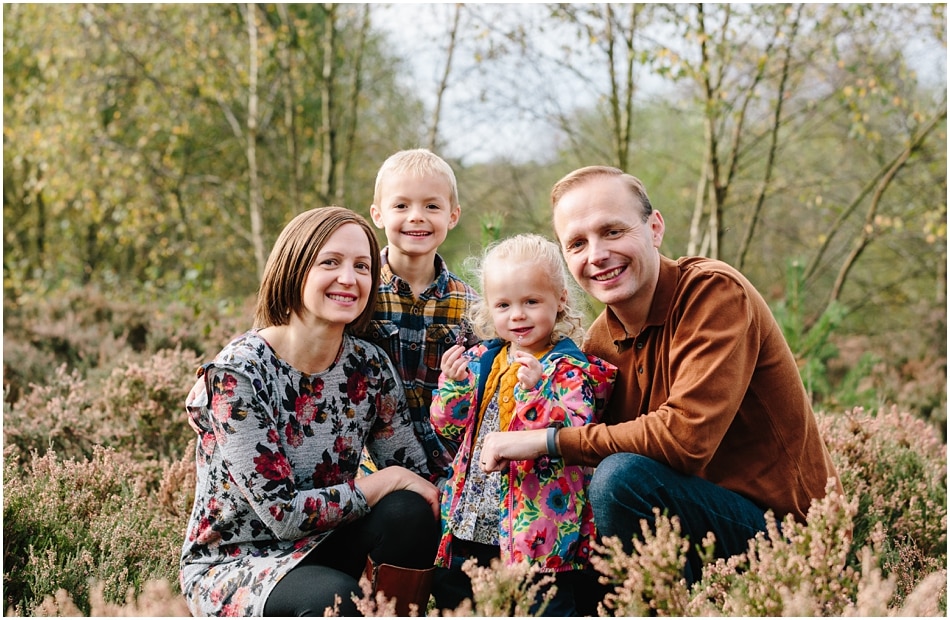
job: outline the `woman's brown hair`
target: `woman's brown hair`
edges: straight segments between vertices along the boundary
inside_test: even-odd
[[[299,214],[288,223],[280,234],[267,260],[257,298],[254,323],[257,329],[288,324],[291,314],[302,311],[302,297],[304,284],[318,254],[332,234],[345,224],[355,223],[364,230],[370,245],[372,286],[366,306],[357,318],[346,327],[354,333],[359,333],[369,324],[375,309],[381,265],[379,244],[374,231],[365,218],[346,208],[338,206],[326,206],[312,209]]]

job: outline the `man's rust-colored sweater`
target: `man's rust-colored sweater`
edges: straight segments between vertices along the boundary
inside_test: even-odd
[[[658,282],[646,325],[638,335],[628,337],[616,316],[607,308],[590,327],[583,349],[619,367],[620,372],[602,424],[562,429],[557,440],[567,464],[597,465],[604,457],[617,452],[638,453],[741,494],[765,508],[771,508],[779,519],[789,512],[803,522],[812,499],[824,497],[827,480],[838,475],[818,430],[816,420],[793,356],[766,302],[745,277],[722,261],[691,257],[674,261],[662,256]]]

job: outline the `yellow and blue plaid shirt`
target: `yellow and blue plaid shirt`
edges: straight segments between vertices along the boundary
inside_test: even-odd
[[[388,246],[381,251],[381,275],[376,308],[371,325],[363,337],[380,346],[389,356],[402,378],[411,417],[416,433],[426,450],[429,468],[434,478],[444,477],[457,449],[456,446],[445,445],[435,433],[429,420],[429,410],[433,392],[438,386],[442,354],[457,342],[468,348],[479,342],[464,317],[471,303],[480,297],[476,291],[448,269],[444,259],[436,253],[435,260],[435,280],[416,298],[408,283],[393,272],[388,263]]]

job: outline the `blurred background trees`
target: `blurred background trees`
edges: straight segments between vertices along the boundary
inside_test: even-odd
[[[3,164],[4,596],[7,615],[175,615],[185,613],[177,588],[177,555],[193,492],[193,434],[180,410],[195,367],[249,325],[264,257],[284,224],[302,210],[336,202],[368,215],[377,168],[397,149],[428,146],[454,165],[464,214],[441,250],[453,269],[466,276],[465,259],[493,240],[528,230],[551,236],[549,194],[553,182],[577,166],[616,165],[641,178],[668,225],[661,252],[673,258],[695,253],[718,257],[740,268],[767,298],[793,350],[856,518],[817,522],[815,538],[830,549],[853,536],[846,566],[815,567],[813,546],[774,566],[811,566],[766,577],[772,593],[754,588],[761,571],[745,570],[711,613],[760,613],[762,602],[797,594],[783,611],[796,615],[846,615],[854,609],[803,602],[802,591],[855,603],[858,615],[912,614],[922,601],[946,615],[946,300],[947,260],[946,17],[944,4],[21,4],[3,5]],[[144,595],[154,606],[115,609],[128,592]],[[848,581],[859,566],[871,581],[869,590]],[[859,554],[866,543],[874,546],[874,562]],[[720,589],[734,577],[718,575]]]
[[[451,162],[458,176],[464,217],[443,248],[452,268],[464,273],[463,260],[493,239],[528,230],[550,235],[548,193],[554,181],[577,166],[598,163],[620,166],[643,180],[669,228],[662,251],[672,257],[695,253],[722,258],[743,270],[771,302],[803,364],[819,364],[813,387],[817,399],[852,381],[851,401],[862,389],[847,371],[876,367],[900,386],[915,364],[946,369],[946,18],[944,5],[467,4],[439,5],[315,4],[295,5],[8,4],[4,6],[4,310],[82,286],[140,301],[183,300],[198,307],[253,296],[265,257],[281,226],[302,209],[336,202],[368,214],[376,170],[386,156],[399,149],[428,145]],[[945,390],[919,406],[945,420]]]

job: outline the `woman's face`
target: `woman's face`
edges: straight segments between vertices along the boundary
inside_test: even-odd
[[[371,247],[364,230],[358,224],[346,223],[331,235],[319,252],[304,282],[302,319],[308,323],[312,321],[343,326],[356,320],[365,308],[375,283],[372,276],[372,261],[378,258],[371,255]]]

